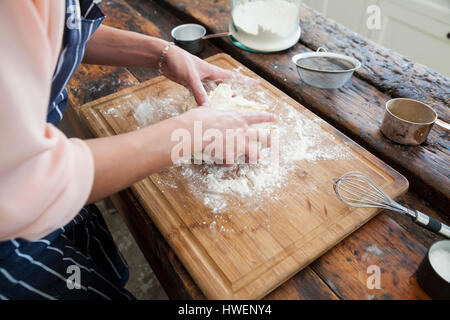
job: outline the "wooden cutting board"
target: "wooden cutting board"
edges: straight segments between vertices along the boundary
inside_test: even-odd
[[[256,299],[261,298],[306,266],[376,215],[379,210],[350,208],[339,201],[333,193],[332,180],[347,172],[356,170],[364,172],[383,188],[393,199],[407,191],[409,182],[401,175],[328,124],[318,118],[304,107],[227,55],[219,54],[206,60],[225,69],[234,69],[246,75],[260,80],[266,101],[281,101],[295,108],[304,118],[315,121],[323,131],[332,137],[332,144],[341,145],[349,151],[351,157],[343,159],[311,161],[299,161],[296,169],[289,173],[288,182],[284,187],[264,199],[254,198],[263,204],[252,209],[235,199],[229,200],[230,206],[219,214],[213,214],[211,208],[189,184],[189,179],[182,175],[181,167],[172,167],[151,176],[132,186],[131,189],[202,291],[209,299]],[[151,123],[172,116],[180,111],[189,95],[187,90],[163,77],[159,77],[81,106],[80,115],[95,135],[101,137],[114,135],[135,130],[147,123]],[[332,95],[332,90],[324,93]]]

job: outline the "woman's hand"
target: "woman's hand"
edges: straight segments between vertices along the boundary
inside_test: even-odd
[[[249,142],[259,142],[263,145],[270,146],[270,136],[268,132],[257,130],[248,126],[255,123],[274,121],[274,115],[269,113],[241,113],[226,111],[220,111],[205,107],[199,107],[176,117],[164,120],[136,131],[109,137],[86,140],[94,159],[95,170],[94,185],[88,203],[96,201],[123,189],[140,180],[171,165],[176,161],[173,153],[179,143],[173,139],[174,133],[180,130],[190,135],[189,145],[183,154],[177,156],[187,157],[194,153],[201,152],[208,147],[211,140],[204,136],[208,129],[212,129],[226,137],[226,132],[229,128],[232,133],[244,138],[246,144],[234,144],[235,139],[223,139],[223,144],[225,152],[220,160],[213,150],[212,156],[220,164],[232,165],[238,155],[245,154],[248,159],[257,158],[258,148],[253,152]],[[203,126],[198,147],[196,145],[194,127],[199,123]],[[225,159],[228,154],[229,161],[219,161]]]
[[[239,156],[245,155],[247,163],[255,163],[259,158],[260,146],[265,148],[271,146],[270,133],[266,130],[251,128],[250,125],[259,123],[276,121],[274,114],[263,112],[243,112],[225,111],[217,110],[206,107],[200,107],[191,110],[180,116],[184,124],[184,127],[191,133],[191,152],[194,154],[200,152],[208,154],[216,163],[228,166],[233,165]],[[198,128],[201,128],[200,136],[196,136]]]
[[[234,77],[238,77],[252,83],[257,83],[257,81],[243,76],[227,70],[222,69],[206,62],[184,50],[176,46],[172,46],[167,52],[163,65],[163,74],[168,78],[188,88],[192,91],[198,105],[201,106],[207,103],[207,94],[202,82],[204,80],[213,80],[213,81],[230,79]]]
[[[88,43],[83,60],[83,63],[140,68],[158,68],[158,64],[162,53],[168,42],[161,39],[133,32],[121,30],[102,25],[94,34]],[[207,101],[207,94],[202,84],[202,80],[225,80],[235,77],[247,82],[257,84],[257,81],[243,76],[237,73],[222,69],[206,62],[176,46],[171,46],[167,52],[163,61],[162,71],[168,78],[189,88],[193,93],[198,105],[204,105]]]

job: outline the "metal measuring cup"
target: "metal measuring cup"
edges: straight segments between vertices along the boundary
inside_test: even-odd
[[[196,54],[202,51],[204,47],[204,40],[213,38],[229,36],[231,34],[228,32],[206,35],[206,29],[202,25],[194,24],[184,24],[176,27],[172,30],[171,35],[175,43],[180,47],[193,54]]]
[[[386,111],[381,126],[381,132],[389,139],[400,144],[416,146],[425,142],[434,124],[436,124],[448,130],[449,128],[448,124],[438,119],[438,116],[434,109],[423,103],[412,99],[400,98],[390,100],[386,104]]]

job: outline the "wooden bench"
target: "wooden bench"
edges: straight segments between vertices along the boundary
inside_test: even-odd
[[[301,19],[303,34],[300,44],[285,52],[268,55],[253,54],[236,48],[226,39],[211,41],[199,56],[203,58],[224,51],[250,68],[405,175],[411,183],[411,191],[398,200],[405,206],[421,210],[448,223],[450,219],[438,209],[445,210],[449,195],[448,135],[434,128],[428,144],[413,148],[399,146],[383,138],[378,129],[384,108],[384,101],[399,96],[417,98],[431,104],[445,121],[449,120],[448,105],[449,79],[382,47],[363,39],[345,28],[326,19],[316,12],[304,7]],[[418,285],[414,274],[428,247],[439,238],[415,225],[406,217],[386,212],[379,215],[267,296],[266,299],[423,299],[428,298]],[[205,25],[210,32],[224,31],[229,21],[229,0],[209,2],[194,0],[174,1],[114,0],[101,5],[107,16],[105,23],[119,28],[140,32],[170,40],[170,29],[182,23],[195,22]],[[111,198],[123,216],[140,247],[170,298],[199,299],[204,297],[130,190],[124,190]],[[76,134],[82,137],[91,137],[92,133],[86,129],[85,120],[79,118],[79,111],[83,104],[154,77],[154,70],[82,65],[69,85],[69,105],[67,117]],[[352,78],[352,83],[330,94],[302,84],[290,60],[291,56],[301,51],[313,50],[324,44],[331,51],[346,52],[364,61],[364,67]],[[367,266],[377,264],[383,273],[381,290],[371,290],[366,287]],[[370,251],[373,245],[382,249],[382,253]]]

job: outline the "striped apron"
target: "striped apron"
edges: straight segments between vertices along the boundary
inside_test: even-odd
[[[124,288],[129,276],[128,266],[115,244],[103,218],[97,207],[91,204],[84,207],[70,223],[37,241],[28,241],[18,238],[0,242],[0,299],[133,299],[134,297]],[[67,94],[66,85],[82,60],[87,41],[104,20],[104,15],[98,6],[91,0],[66,0],[66,17],[62,51],[53,77],[47,121],[56,124],[61,120],[67,103]]]

